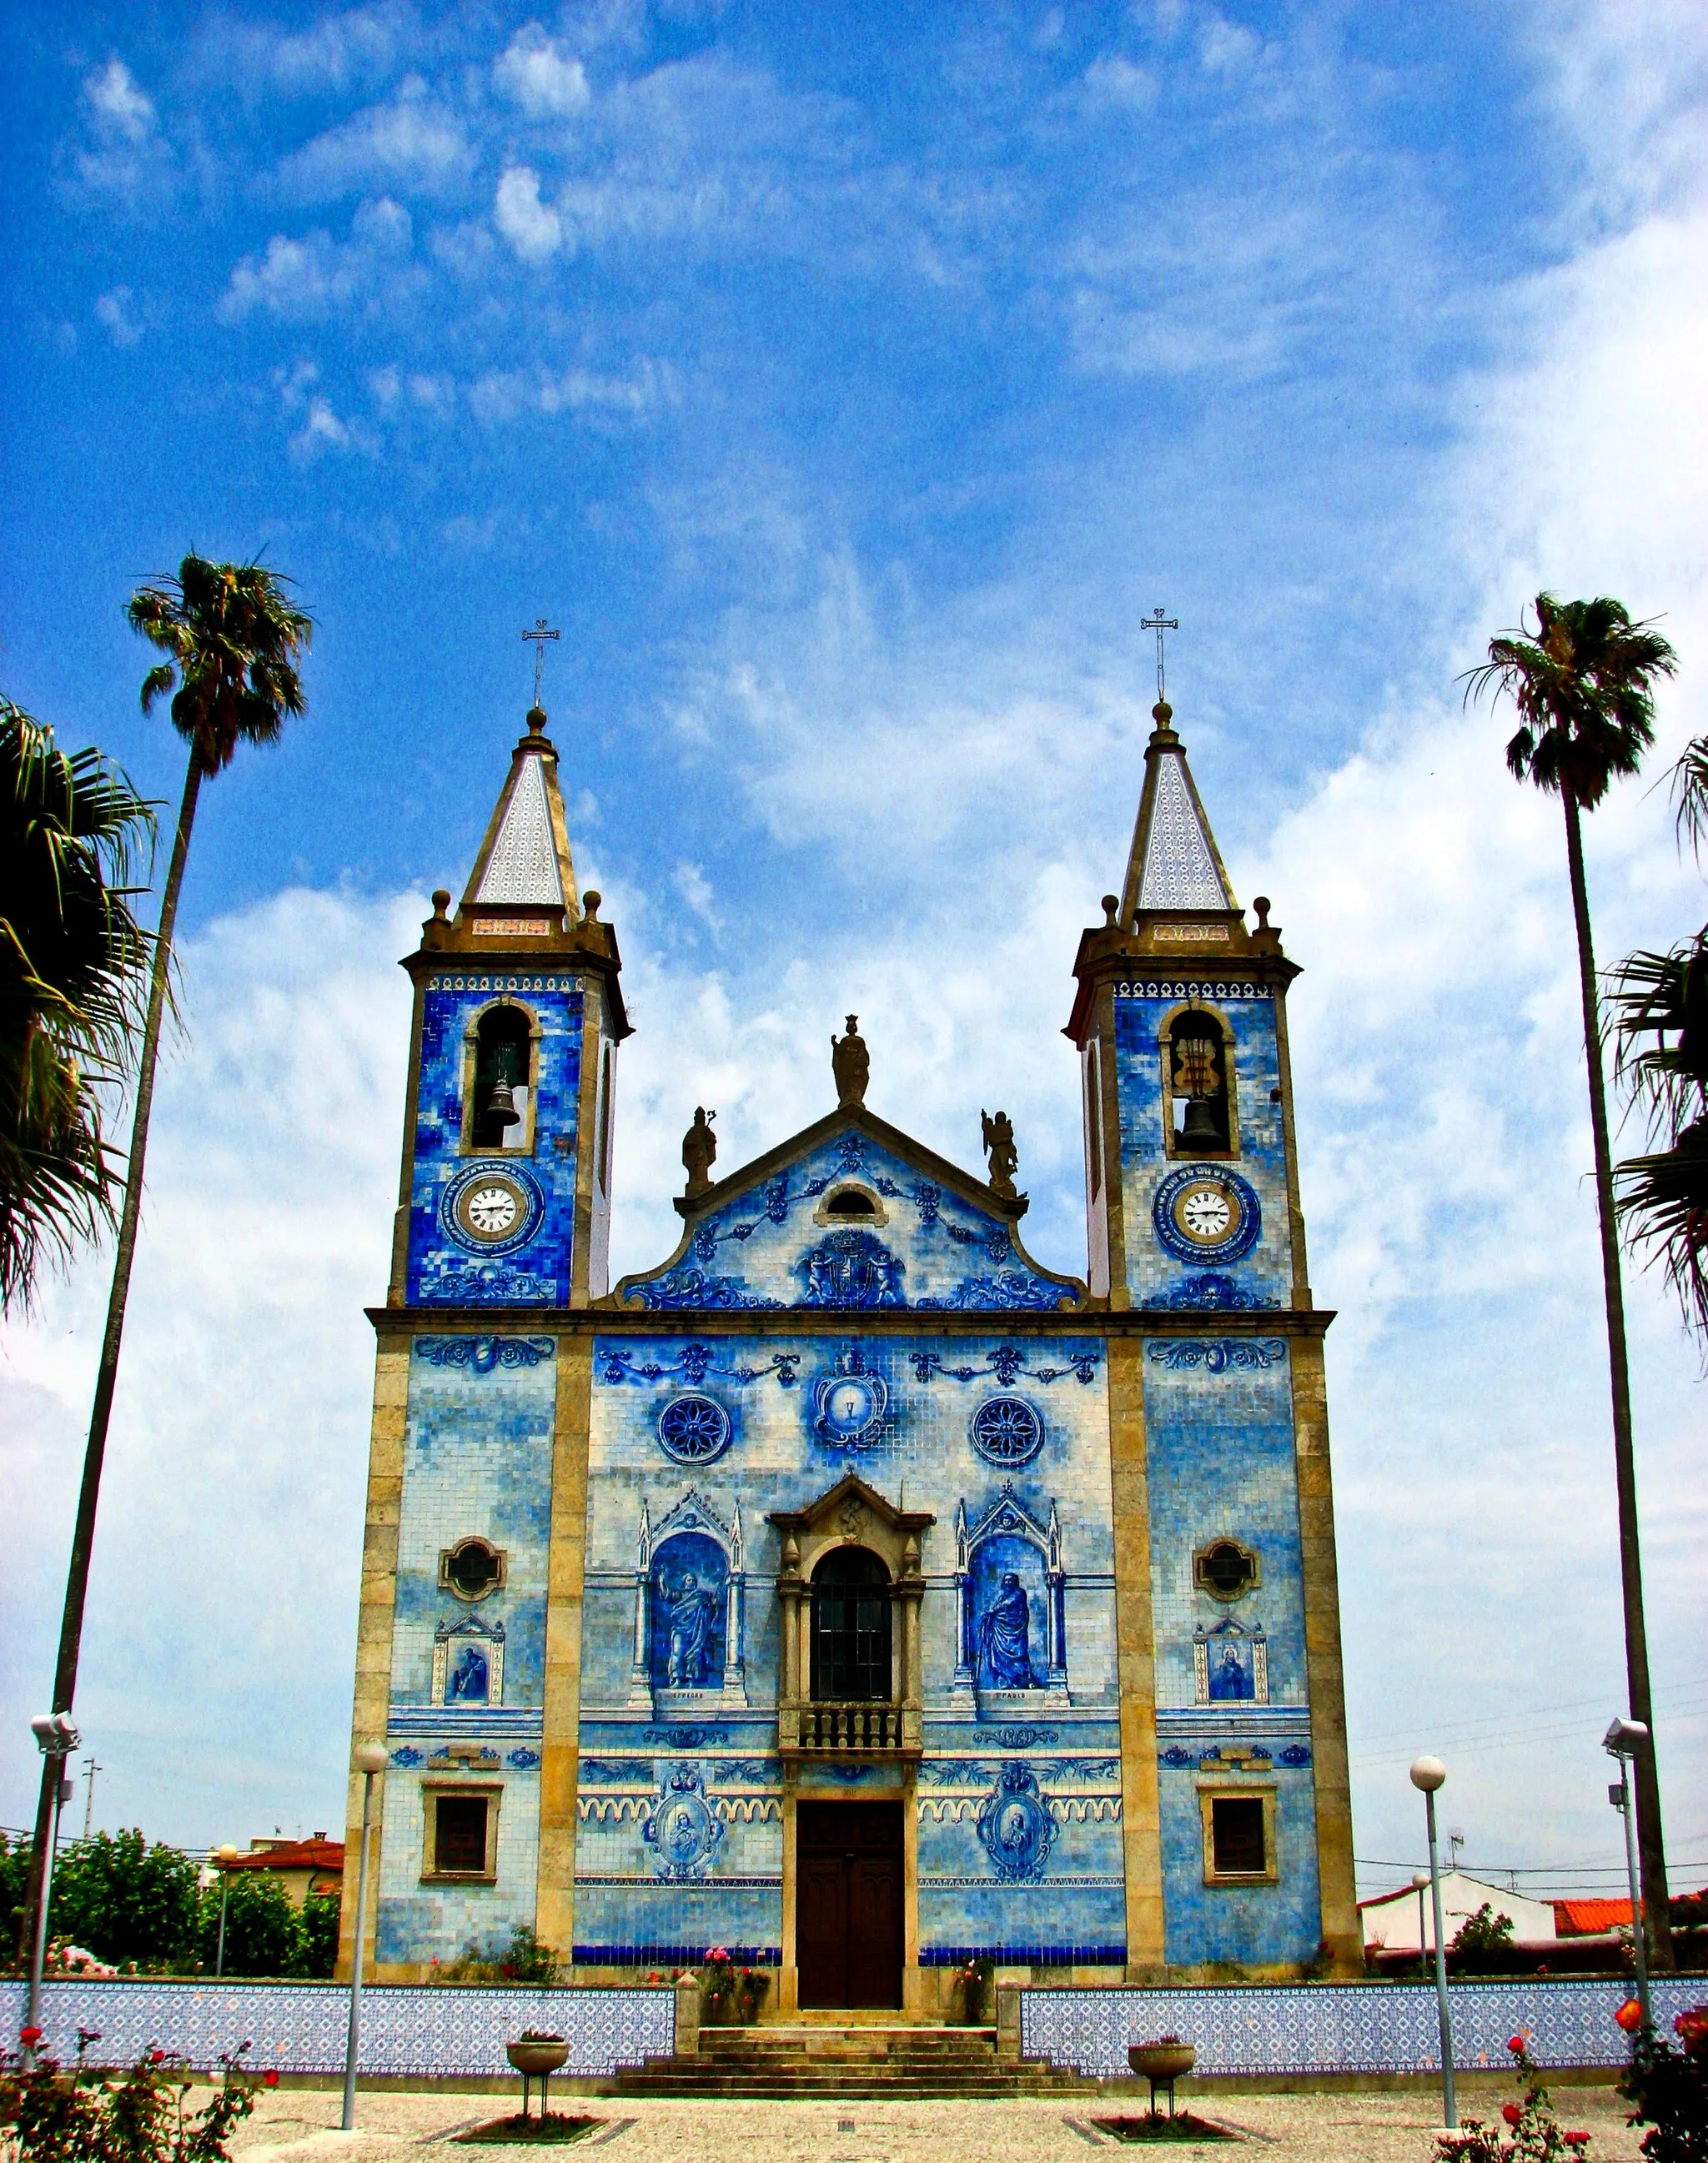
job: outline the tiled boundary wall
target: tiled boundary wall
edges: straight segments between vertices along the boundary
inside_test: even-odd
[[[675,1993],[671,1988],[626,1989],[369,1986],[363,1993],[359,2069],[367,2074],[435,2077],[512,2076],[504,2045],[528,2028],[563,2035],[570,2045],[564,2075],[596,2078],[675,2047]],[[322,2074],[343,2071],[346,2048],[349,1993],[343,1985],[118,1980],[49,1982],[43,1989],[44,2050],[65,2063],[76,2058],[78,2029],[99,2031],[89,2056],[99,2066],[126,2065],[152,2047],[180,2054],[197,2068],[209,2068],[246,2040],[252,2045],[244,2061],[256,2071]],[[28,1999],[24,1982],[0,1982],[0,2034],[13,2049]]]
[[[1104,2079],[1128,2075],[1128,2045],[1168,2034],[1196,2045],[1200,2074],[1386,2073],[1438,2071],[1440,2061],[1437,2003],[1433,1984],[1370,1984],[1019,1991],[1019,2052]],[[1449,1986],[1455,2065],[1463,2070],[1509,2067],[1508,2039],[1523,2029],[1534,2061],[1548,2067],[1621,2066],[1629,2051],[1613,2015],[1632,1993],[1622,1981],[1522,1979],[1508,1982],[1459,1982]],[[1708,2000],[1708,1979],[1698,1976],[1657,1981],[1652,1987],[1653,2014],[1663,2034],[1684,2008]]]

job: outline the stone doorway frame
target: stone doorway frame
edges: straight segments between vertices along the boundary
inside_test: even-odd
[[[778,1604],[781,1654],[778,1703],[779,1754],[783,1765],[782,1957],[776,2011],[789,2016],[800,2012],[796,1918],[799,1802],[899,1802],[902,1806],[904,1881],[903,2014],[917,2017],[924,2005],[923,1976],[919,1964],[917,1768],[922,1752],[922,1650],[919,1609],[925,1586],[920,1563],[924,1536],[935,1521],[933,1513],[901,1510],[851,1470],[802,1511],[770,1513],[779,1535]],[[899,1714],[896,1743],[883,1749],[819,1749],[803,1738],[803,1708],[810,1705],[811,1579],[824,1555],[846,1544],[863,1547],[878,1556],[890,1573],[892,1703]],[[864,1768],[865,1778],[846,1777],[851,1768]]]

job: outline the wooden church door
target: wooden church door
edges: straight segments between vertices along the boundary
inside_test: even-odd
[[[891,2008],[902,2003],[904,1862],[900,1804],[799,1804],[797,1819],[797,1951],[801,2006],[820,2008]]]

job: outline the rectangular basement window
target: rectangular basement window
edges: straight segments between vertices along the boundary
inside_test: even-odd
[[[1274,1788],[1242,1788],[1238,1791],[1200,1790],[1199,1801],[1202,1817],[1204,1880],[1207,1884],[1275,1883],[1277,1878]]]
[[[428,1787],[422,1791],[425,1805],[425,1879],[495,1881],[499,1791],[494,1789]]]

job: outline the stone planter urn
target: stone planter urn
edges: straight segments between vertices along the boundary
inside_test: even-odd
[[[529,2040],[506,2043],[506,2056],[515,2070],[528,2077],[544,2077],[560,2069],[567,2061],[569,2048],[563,2040]]]
[[[548,2077],[565,2064],[568,2053],[568,2042],[560,2037],[528,2036],[506,2044],[507,2059],[523,2078],[522,2116],[528,2117],[529,2082],[537,2077],[540,2083],[540,2109],[542,2118],[548,2112]]]
[[[1195,2062],[1196,2047],[1189,2044],[1155,2042],[1129,2046],[1128,2055],[1132,2072],[1156,2084],[1170,2083],[1190,2072]]]

